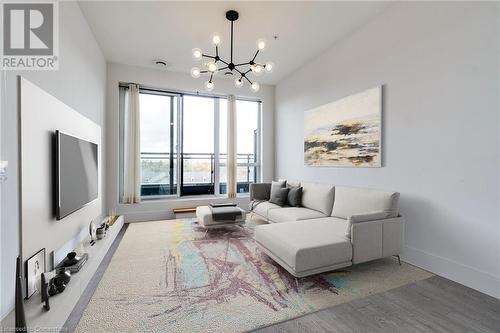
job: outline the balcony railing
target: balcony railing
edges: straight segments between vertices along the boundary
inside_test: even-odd
[[[179,160],[182,164],[180,182],[181,180],[181,195],[215,194],[217,186],[220,194],[226,193],[227,189],[226,164],[227,158],[227,154],[220,154],[219,159],[219,179],[217,185],[215,174],[215,155],[210,153],[185,153],[181,155]],[[177,166],[177,154],[144,152],[141,155],[141,196],[174,195],[178,193]],[[237,154],[237,192],[244,193],[249,191],[249,184],[257,181],[257,166],[254,154]]]

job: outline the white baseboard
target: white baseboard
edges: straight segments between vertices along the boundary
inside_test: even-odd
[[[496,298],[500,299],[500,277],[497,277],[490,274],[448,259],[428,253],[418,249],[406,246],[406,250],[401,257],[404,261],[456,282],[464,285]]]

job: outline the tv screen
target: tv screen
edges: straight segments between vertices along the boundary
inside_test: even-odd
[[[56,174],[56,218],[59,220],[83,207],[98,198],[98,146],[99,145],[56,130],[56,166],[57,170]]]

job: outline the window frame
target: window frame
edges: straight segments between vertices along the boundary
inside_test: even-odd
[[[222,95],[183,91],[168,90],[139,85],[139,93],[143,93],[155,95],[168,96],[172,98],[171,104],[174,98],[177,98],[177,107],[175,111],[177,116],[177,124],[175,124],[177,131],[177,142],[175,146],[176,162],[176,175],[177,189],[175,194],[161,195],[141,195],[141,200],[147,201],[150,200],[171,199],[194,198],[218,196],[224,196],[220,192],[220,168],[228,165],[220,162],[220,143],[219,139],[220,131],[220,99],[227,99],[227,96]],[[214,194],[181,195],[183,165],[181,156],[183,152],[183,100],[184,96],[206,97],[214,99]],[[129,83],[120,82],[119,85],[119,202],[122,203],[124,178],[124,142],[126,94]],[[256,155],[253,163],[237,163],[237,167],[255,167],[255,179],[258,183],[262,177],[262,101],[256,98],[236,97],[236,101],[248,101],[258,103]],[[236,194],[246,194],[249,192],[241,192]]]

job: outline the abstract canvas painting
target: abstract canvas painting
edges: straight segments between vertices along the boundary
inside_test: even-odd
[[[306,166],[356,167],[381,167],[381,142],[382,86],[379,86],[344,98],[305,112],[304,119],[304,161]]]

